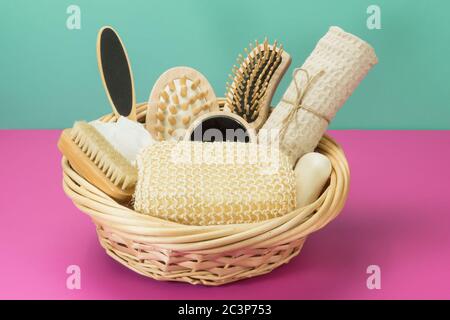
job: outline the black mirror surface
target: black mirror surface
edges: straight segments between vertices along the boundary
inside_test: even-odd
[[[192,132],[190,138],[191,141],[197,141],[210,142],[219,141],[242,142],[250,143],[250,137],[244,125],[237,120],[230,117],[224,116],[214,116],[209,118],[204,119]]]
[[[107,27],[102,29],[99,40],[100,52],[99,62],[105,86],[116,111],[121,115],[125,117],[129,116],[132,110],[134,101],[133,94],[134,91],[132,77],[127,54],[118,35],[113,29]]]

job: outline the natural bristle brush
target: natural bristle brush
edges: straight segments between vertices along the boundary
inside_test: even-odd
[[[238,66],[234,65],[232,71],[233,75],[229,76],[232,83],[227,83],[226,102],[224,108],[243,117],[256,131],[260,128],[268,117],[271,100],[278,85],[281,79],[291,63],[291,58],[283,49],[282,45],[278,46],[276,41],[271,46],[266,38],[261,45],[257,40],[254,45],[250,43],[250,50],[244,49],[246,57],[243,57],[240,53],[237,59]]]
[[[211,111],[215,111],[219,110],[214,91],[208,81],[201,73],[194,69],[187,67],[176,67],[168,70],[161,75],[155,84],[150,95],[146,122],[147,130],[151,132],[154,138],[161,141],[166,140],[182,140],[187,129],[190,125],[198,116]]]
[[[104,123],[100,121],[89,123],[82,121],[76,122],[72,128],[64,130],[58,142],[58,146],[71,165],[78,173],[95,186],[113,198],[119,201],[128,201],[132,197],[137,179],[137,171],[130,160],[121,153],[119,140],[123,141],[125,136],[129,135],[133,140],[148,141],[143,138],[145,133],[151,138],[147,131],[143,128],[135,128],[142,125],[130,120],[136,120],[136,112],[134,88],[132,74],[125,48],[117,33],[110,27],[104,27],[99,31],[97,43],[97,55],[100,74],[110,102],[118,123]],[[107,138],[101,132],[111,129],[105,125],[114,125],[114,132],[116,139]],[[136,130],[123,131],[123,126],[131,127]]]
[[[137,169],[123,156],[92,126],[86,122],[82,121],[75,123],[72,129],[68,129],[64,130],[57,145],[69,161],[72,167],[82,176],[107,194],[116,199],[122,201],[129,200],[132,196],[137,179]]]

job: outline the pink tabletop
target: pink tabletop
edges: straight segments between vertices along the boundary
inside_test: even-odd
[[[160,282],[145,278],[125,268],[108,257],[98,243],[94,227],[89,218],[77,209],[62,191],[60,157],[56,144],[60,131],[2,131],[0,133],[1,166],[0,209],[0,251],[1,255],[0,298],[5,299],[261,299],[350,299],[450,298],[450,187],[450,131],[332,131],[331,135],[341,143],[346,151],[352,173],[351,189],[347,204],[340,216],[325,228],[310,237],[298,257],[267,275],[220,287],[213,288],[177,283]],[[78,265],[81,271],[81,290],[71,290],[66,287],[66,268],[71,265]],[[366,268],[371,265],[378,265],[381,271],[381,289],[368,289],[366,281],[369,276]]]

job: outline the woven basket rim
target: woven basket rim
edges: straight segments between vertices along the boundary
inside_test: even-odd
[[[91,184],[73,170],[65,157],[62,158],[63,178],[63,187],[66,194],[81,211],[89,215],[97,225],[103,226],[133,241],[150,243],[164,249],[188,252],[200,252],[205,254],[220,253],[247,248],[261,248],[273,246],[301,239],[322,228],[337,216],[344,206],[348,193],[350,174],[348,164],[342,149],[333,138],[325,135],[320,142],[317,151],[329,156],[333,168],[329,185],[315,202],[307,206],[295,210],[283,216],[255,223],[201,226],[185,225],[138,213],[126,206],[121,205]],[[142,103],[137,106],[137,118],[141,120],[145,118],[147,103]],[[115,121],[117,117],[113,114],[102,116],[101,121]]]

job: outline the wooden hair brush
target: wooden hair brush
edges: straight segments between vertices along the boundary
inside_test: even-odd
[[[196,70],[188,67],[175,67],[168,70],[161,75],[155,84],[151,92],[147,112],[146,123],[147,129],[153,136],[156,140],[182,140],[186,130],[195,119],[202,114],[212,111],[219,111],[216,97],[212,87],[204,76]]]
[[[261,128],[268,116],[271,101],[274,93],[281,79],[291,63],[291,57],[284,51],[282,46],[278,46],[276,41],[271,46],[266,39],[261,45],[256,40],[254,47],[250,42],[250,50],[244,49],[247,56],[244,58],[240,53],[237,60],[238,66],[234,65],[232,71],[234,76],[230,75],[231,84],[227,83],[226,102],[224,108],[242,117],[256,130]]]

